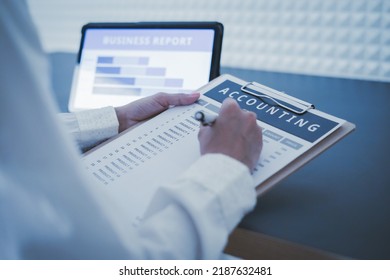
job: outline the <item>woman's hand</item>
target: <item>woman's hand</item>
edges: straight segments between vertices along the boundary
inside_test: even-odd
[[[166,110],[171,106],[185,105],[189,105],[195,102],[199,98],[200,94],[198,93],[185,94],[183,93],[174,94],[162,93],[157,93],[157,94],[137,100],[126,105],[119,107],[115,108],[119,123],[119,133],[134,125],[138,123],[146,120]]]

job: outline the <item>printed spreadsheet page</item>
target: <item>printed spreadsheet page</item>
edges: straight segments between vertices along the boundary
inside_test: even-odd
[[[243,81],[228,75],[224,75],[216,79],[201,89],[202,94],[197,103],[188,106],[171,108],[158,116],[129,131],[85,156],[82,161],[89,174],[97,186],[101,188],[120,211],[124,211],[129,214],[133,226],[137,226],[142,219],[143,214],[158,186],[173,180],[200,157],[198,138],[199,122],[194,119],[195,113],[200,110],[211,113],[218,112],[222,101],[228,97],[236,99],[242,109],[254,111],[258,117],[258,123],[263,129],[263,149],[259,160],[253,174],[254,181],[259,185],[297,158],[302,155],[341,126],[346,121],[313,109],[302,115],[297,115],[240,91]],[[128,211],[129,204],[135,211]]]

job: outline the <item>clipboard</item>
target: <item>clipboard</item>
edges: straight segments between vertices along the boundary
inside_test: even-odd
[[[271,88],[265,86],[256,82],[249,82],[241,87],[241,91],[263,99],[264,98],[273,102],[277,105],[283,108],[296,114],[301,115],[305,113],[311,109],[315,109],[314,105],[305,101],[303,101],[287,95],[284,93]],[[256,90],[256,91],[250,89],[252,85]]]
[[[322,131],[306,132],[302,135],[296,131],[284,132],[265,119],[258,118],[258,122],[263,128],[263,149],[257,166],[252,176],[256,184],[257,195],[262,195],[276,184],[342,139],[355,129],[355,125],[348,122],[315,109],[314,105],[266,87],[260,87],[262,95],[266,93],[267,97],[254,96],[252,90],[258,89],[258,84],[245,81],[230,75],[222,75],[198,90],[201,94],[200,99],[192,105],[174,107],[134,127],[127,130],[105,142],[87,153],[82,160],[87,172],[101,189],[114,211],[128,213],[129,204],[133,206],[129,222],[135,226],[142,220],[143,214],[154,193],[160,185],[173,180],[190,166],[200,157],[198,137],[199,122],[195,120],[195,113],[200,110],[218,112],[221,99],[228,96],[226,85],[235,87],[230,93],[233,97],[240,98],[243,110],[249,104],[256,102],[261,105],[265,99],[274,105],[268,105],[269,114],[278,112],[289,117],[285,122],[294,119],[297,130],[308,130],[309,116],[311,121],[319,119],[335,125],[327,127],[325,133],[321,136]],[[242,103],[243,98],[240,94],[246,95],[246,103]],[[155,171],[154,176],[150,176],[150,169]],[[284,121],[278,117],[271,115],[275,119]],[[293,111],[287,111],[291,106]],[[252,94],[247,92],[248,88]]]
[[[201,92],[207,91],[211,87],[213,87],[220,83],[221,79],[234,81],[241,85],[240,91],[259,98],[265,101],[269,101],[279,107],[298,115],[303,115],[311,110],[315,110],[315,105],[303,100],[296,98],[285,93],[258,83],[254,81],[248,82],[228,74],[225,74],[218,78],[212,81],[207,85],[198,90]],[[355,130],[356,126],[352,122],[345,121],[342,125],[329,135],[316,144],[307,151],[289,163],[277,172],[259,184],[256,188],[257,195],[259,196],[263,194],[285,178],[299,169],[345,137]]]
[[[263,194],[270,189],[275,185],[302,167],[325,151],[332,146],[341,140],[356,129],[356,127],[353,123],[347,122],[338,129],[338,130],[333,133],[332,137],[328,137],[311,149],[309,153],[306,153],[296,159],[262,183],[256,187],[256,191],[258,196]]]

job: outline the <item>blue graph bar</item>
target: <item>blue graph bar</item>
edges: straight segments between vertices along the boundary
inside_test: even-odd
[[[135,83],[135,85],[140,86],[150,86],[163,87],[165,82],[165,79],[157,78],[136,78]]]
[[[96,73],[103,74],[120,74],[121,68],[119,67],[98,67],[100,66],[96,67]]]
[[[138,65],[145,66],[149,64],[149,57],[139,57],[133,56],[135,57],[129,56],[98,56],[97,61],[98,64],[105,64],[124,65]]]
[[[166,68],[158,67],[149,67],[151,68],[146,68],[146,75],[151,76],[164,76],[166,72]]]
[[[114,57],[113,62],[113,64],[120,65],[148,65],[149,61],[149,58],[147,57]]]
[[[113,57],[103,56],[99,56],[97,60],[97,63],[112,64],[113,62]]]
[[[141,88],[121,88],[111,87],[95,86],[93,89],[93,94],[115,95],[121,95],[136,96],[140,96],[141,94]]]
[[[147,76],[165,76],[166,72],[166,68],[158,67],[149,67],[145,68],[141,67],[125,67],[97,66],[96,69],[96,73],[99,74],[119,74],[126,75]]]
[[[140,57],[139,60],[139,65],[148,65],[149,63],[149,57]]]
[[[169,87],[177,87],[179,88],[183,86],[183,79],[166,79],[165,82],[164,86]]]
[[[119,85],[134,85],[135,81],[135,78],[119,77],[95,77],[95,79],[94,83],[97,84],[102,84]]]

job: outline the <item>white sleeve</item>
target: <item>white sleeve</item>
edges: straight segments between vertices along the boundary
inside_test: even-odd
[[[184,259],[188,258],[207,259],[216,259],[220,257],[230,233],[247,213],[254,208],[256,197],[254,182],[247,167],[241,163],[229,157],[219,154],[210,154],[202,157],[174,182],[161,188],[155,195],[146,214],[146,220],[141,229],[140,235],[143,239],[142,243],[145,257],[150,258],[165,258]]]
[[[161,187],[154,197],[144,221],[138,229],[133,228],[119,231],[108,210],[114,208],[109,204],[104,207],[100,202],[104,195],[86,174],[78,153],[70,139],[55,118],[57,113],[50,87],[48,63],[43,53],[25,1],[0,1],[0,71],[5,74],[0,76],[0,108],[3,116],[0,120],[0,126],[4,132],[0,139],[0,258],[9,259],[23,258],[31,259],[114,259],[135,258],[139,259],[190,258],[219,258],[230,232],[240,220],[255,204],[254,184],[247,168],[241,163],[222,155],[207,155],[202,157],[174,182]],[[88,119],[83,112],[76,119]],[[84,128],[89,128],[88,121],[82,121]],[[127,213],[115,213],[120,219]]]
[[[61,121],[65,126],[66,129],[76,142],[81,150],[92,147],[109,138],[118,134],[119,123],[114,108],[110,106],[99,109],[88,110],[72,113],[60,113],[59,117]]]

